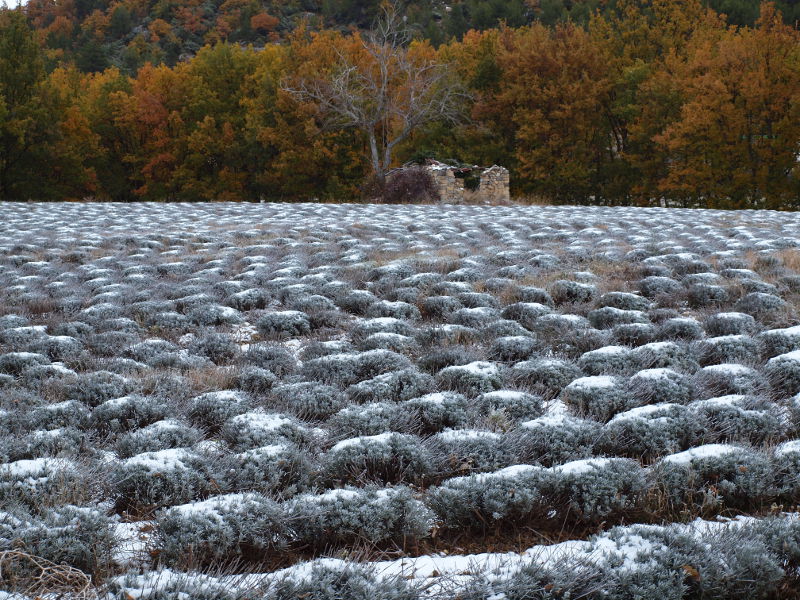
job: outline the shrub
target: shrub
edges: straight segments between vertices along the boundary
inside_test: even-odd
[[[756,338],[762,349],[762,357],[768,359],[800,349],[800,326],[788,327],[790,328],[768,330],[759,334]]]
[[[247,350],[243,355],[244,361],[248,364],[256,366],[268,370],[280,378],[294,373],[297,368],[297,361],[289,350],[281,345],[273,344],[258,343],[249,346]]]
[[[418,361],[419,367],[426,372],[435,374],[447,367],[454,366],[461,366],[478,360],[479,356],[475,349],[465,346],[451,346],[453,347],[439,348],[435,349],[421,357]]]
[[[635,357],[629,348],[621,346],[606,346],[596,350],[590,351],[583,354],[578,361],[578,367],[585,373],[589,375],[603,375],[607,374],[620,375],[624,375],[635,369],[636,364]]]
[[[494,363],[483,361],[477,361],[465,365],[446,367],[437,374],[437,384],[444,389],[460,392],[472,397],[501,388],[502,384],[501,369]]]
[[[133,395],[108,400],[94,409],[91,415],[91,426],[102,435],[109,432],[118,433],[140,428],[161,420],[164,416],[164,407],[153,398]]]
[[[246,558],[250,555],[262,556],[267,552],[278,551],[286,545],[288,531],[284,513],[280,505],[258,493],[218,495],[206,500],[172,507],[159,515],[156,522],[158,557],[160,563],[168,565],[201,566],[216,562],[230,561],[237,558]]]
[[[551,509],[550,498],[554,483],[553,473],[546,469],[530,465],[513,465],[492,473],[484,473],[454,478],[445,481],[440,485],[429,489],[426,495],[426,502],[445,526],[451,528],[478,528],[486,524],[508,521],[521,523],[545,519]]]
[[[677,339],[690,341],[700,339],[704,336],[703,328],[697,320],[687,317],[676,317],[665,320],[659,328],[657,335],[659,339],[668,341]]]
[[[409,337],[414,335],[415,331],[413,327],[405,321],[392,317],[380,317],[358,321],[351,331],[351,337],[356,343],[376,333],[392,333]]]
[[[725,312],[711,315],[704,321],[703,325],[707,333],[711,336],[742,335],[750,335],[756,332],[758,326],[754,318],[748,314],[736,312]]]
[[[421,345],[426,347],[476,343],[480,337],[478,330],[460,325],[454,324],[444,324],[439,326],[424,328],[417,333],[416,338]]]
[[[239,449],[244,450],[266,445],[290,442],[295,443],[303,443],[310,440],[312,432],[291,417],[278,413],[269,413],[260,408],[233,416],[225,422],[221,430],[221,437],[233,447]]]
[[[273,339],[293,338],[310,334],[311,330],[311,324],[308,315],[302,311],[280,311],[263,314],[256,322],[256,326],[260,334]]]
[[[630,324],[620,324],[612,328],[612,339],[620,344],[634,346],[640,346],[651,342],[655,340],[657,333],[657,329],[653,324],[635,323]]]
[[[770,499],[775,493],[774,478],[770,462],[765,456],[743,447],[717,444],[708,444],[662,458],[653,467],[652,476],[655,483],[676,510],[688,509],[692,510],[714,508],[721,504],[733,508],[753,508]]]
[[[759,292],[750,292],[736,302],[735,306],[736,310],[750,315],[762,322],[767,323],[774,322],[780,320],[781,315],[787,308],[787,303],[779,297],[769,293]]]
[[[49,358],[41,354],[28,352],[11,352],[0,355],[0,373],[3,373],[15,376],[21,375],[23,371],[35,366],[50,364]]]
[[[250,404],[249,398],[243,393],[231,390],[209,392],[195,397],[191,400],[188,413],[193,422],[212,432],[218,431],[221,426],[229,419],[234,416],[245,412]]]
[[[238,374],[236,378],[236,386],[245,392],[252,394],[256,396],[263,395],[269,392],[278,380],[277,376],[270,371],[259,367],[251,366],[245,366]]]
[[[128,458],[143,453],[191,446],[202,438],[202,432],[195,428],[186,425],[175,419],[168,419],[159,421],[138,430],[124,434],[117,440],[116,447],[117,454],[122,458]]]
[[[24,422],[31,429],[52,429],[73,426],[83,429],[89,425],[91,413],[82,403],[74,400],[69,400],[37,407],[25,415]]]
[[[768,387],[767,381],[760,373],[753,369],[739,364],[721,364],[705,367],[695,374],[695,380],[698,386],[706,396],[733,394],[756,394],[766,391]]]
[[[436,473],[443,476],[463,475],[475,472],[493,471],[509,465],[512,461],[511,452],[504,442],[502,435],[486,431],[455,429],[448,429],[429,438],[426,442],[436,463]]]
[[[683,405],[668,403],[660,403],[635,408],[618,414],[605,425],[602,431],[602,439],[599,445],[606,453],[634,458],[649,460],[668,454],[677,452],[695,443],[702,436],[702,426],[696,421],[692,412]]]
[[[226,303],[230,306],[240,311],[248,311],[266,308],[271,299],[268,291],[260,288],[250,288],[232,294],[227,298]]]
[[[387,177],[380,194],[382,201],[389,204],[429,202],[438,202],[440,198],[438,187],[432,175],[425,169],[418,166],[402,168],[392,173]]]
[[[273,388],[270,403],[288,411],[301,419],[323,420],[340,410],[347,403],[344,394],[335,387],[315,382],[295,382],[279,385]]]
[[[627,387],[632,403],[639,406],[648,404],[667,403],[687,404],[694,398],[695,390],[691,380],[684,375],[667,368],[641,370],[629,379]]]
[[[621,324],[642,323],[650,323],[647,317],[642,311],[634,310],[619,309],[611,306],[591,310],[588,315],[588,319],[592,326],[601,329],[609,329]]]
[[[337,305],[343,310],[358,315],[364,315],[369,307],[375,302],[380,301],[373,293],[366,290],[353,290],[336,300]]]
[[[84,344],[76,338],[68,336],[47,336],[31,345],[31,349],[46,356],[51,360],[64,361],[68,361],[75,360],[81,357],[84,351]]]
[[[321,469],[323,480],[330,484],[374,482],[381,483],[420,483],[429,476],[433,466],[433,461],[429,451],[421,442],[418,437],[399,433],[388,432],[382,434],[345,439],[337,443],[323,456]]]
[[[467,419],[466,407],[468,401],[460,394],[449,392],[437,392],[409,400],[400,405],[407,414],[421,434],[432,434],[449,427],[460,427],[464,425]]]
[[[489,357],[493,360],[504,362],[516,362],[526,360],[536,353],[537,345],[536,340],[529,336],[525,336],[515,335],[496,338],[489,350]]]
[[[402,405],[389,402],[379,402],[357,406],[351,406],[344,408],[330,418],[328,422],[330,429],[339,435],[347,437],[375,435],[388,431],[408,432],[414,428],[413,416]]]
[[[729,300],[729,293],[725,288],[718,285],[703,283],[690,284],[687,290],[687,297],[690,307],[695,308],[699,308],[719,306]]]
[[[377,574],[374,567],[340,562],[335,562],[331,559],[322,559],[317,562],[312,563],[310,569],[299,578],[294,572],[278,578],[269,589],[269,597],[279,600],[294,600],[301,598],[308,600],[339,600],[345,598],[349,600],[417,600],[421,591],[412,583],[398,576],[388,576],[384,573]]]
[[[511,390],[499,390],[483,394],[474,400],[471,410],[487,420],[487,422],[506,430],[510,425],[522,420],[533,419],[541,416],[543,410],[542,399],[534,395],[519,391]]]
[[[135,385],[125,377],[108,371],[93,371],[95,372],[81,373],[66,380],[63,385],[63,394],[65,399],[79,401],[92,407],[96,407],[108,400],[121,397],[135,390]]]
[[[306,361],[332,354],[352,353],[355,349],[350,342],[343,340],[331,340],[329,341],[315,341],[310,343],[303,348],[300,353],[300,360]]]
[[[681,283],[667,276],[658,276],[654,275],[646,277],[639,282],[639,286],[642,294],[647,298],[654,299],[660,296],[670,296],[680,293],[683,289]]]
[[[558,395],[568,384],[581,376],[581,370],[572,363],[557,359],[536,359],[518,363],[513,366],[510,372],[510,378],[515,382],[542,394],[548,399]]]
[[[237,454],[226,455],[218,462],[216,479],[218,484],[227,491],[236,492],[256,491],[268,495],[277,495],[283,497],[289,497],[307,489],[311,482],[311,473],[315,468],[307,454],[294,445],[288,444],[277,444],[254,448]]]
[[[404,401],[431,392],[434,388],[434,379],[429,375],[422,373],[412,368],[383,374],[347,387],[347,395],[352,401],[360,403],[382,401]]]
[[[200,337],[196,338],[188,349],[193,353],[207,358],[216,364],[222,365],[228,364],[237,358],[241,351],[239,346],[229,335],[216,333],[208,333]]]
[[[637,461],[624,458],[593,458],[574,461],[552,468],[555,475],[555,496],[564,499],[558,505],[567,507],[568,514],[581,521],[592,522],[608,518],[616,518],[639,507],[643,500],[643,496],[648,488],[644,470]]]
[[[451,296],[430,296],[422,301],[420,307],[423,315],[428,318],[437,319],[442,319],[447,318],[453,313],[465,307],[458,299]]]
[[[239,311],[231,307],[213,304],[203,304],[190,310],[187,315],[190,321],[196,325],[205,326],[235,325],[243,322],[244,319]]]
[[[640,367],[644,369],[667,368],[681,372],[692,372],[698,368],[697,364],[691,356],[686,347],[674,342],[654,342],[634,349],[633,352],[637,359]]]
[[[493,339],[501,337],[526,337],[533,338],[532,333],[516,322],[511,320],[499,319],[484,326],[480,329],[480,335],[485,339]]]
[[[567,280],[557,280],[552,283],[549,288],[549,292],[556,304],[575,303],[584,303],[592,301],[598,294],[596,285]]]
[[[242,595],[229,582],[222,582],[212,577],[195,573],[181,573],[168,569],[149,570],[144,574],[129,573],[112,579],[105,584],[108,592],[107,600],[128,600],[132,597],[147,600],[184,600],[188,598],[195,600],[243,600]]]
[[[776,447],[774,453],[774,460],[776,480],[779,495],[793,504],[800,495],[800,441],[796,440],[792,440],[783,443]],[[800,558],[800,546],[796,552],[796,556]]]
[[[122,509],[150,509],[189,502],[207,494],[212,488],[203,457],[182,448],[141,453],[123,461],[116,467],[113,475],[114,491],[117,497],[117,508]]]
[[[565,404],[573,408],[579,414],[599,421],[606,422],[616,414],[628,408],[630,404],[630,398],[626,392],[621,379],[610,376],[591,376],[577,379],[566,386],[562,392],[561,397]]]
[[[313,359],[303,363],[303,375],[309,379],[315,380],[334,385],[347,386],[385,373],[411,368],[411,363],[407,358],[394,352],[386,350],[372,350],[359,353],[335,354]]]
[[[46,510],[43,515],[15,528],[14,536],[21,547],[32,555],[60,565],[66,565],[80,570],[89,575],[106,572],[111,565],[111,557],[117,543],[114,533],[115,521],[102,511],[92,507],[83,507],[71,505],[63,505]],[[0,551],[11,548],[3,548],[0,540]],[[32,572],[33,577],[41,574],[38,572]],[[4,581],[0,574],[0,582]]]
[[[416,499],[408,488],[400,486],[391,488],[347,488],[335,489],[319,495],[309,494],[298,495],[286,504],[287,514],[294,526],[294,538],[298,544],[318,548],[347,544],[356,541],[366,541],[374,544],[426,537],[434,523],[434,516],[422,502]]]
[[[800,351],[795,351],[777,356],[768,361],[766,367],[766,375],[772,388],[775,393],[792,396],[800,392]]]
[[[384,300],[380,300],[371,304],[366,311],[366,316],[372,318],[393,318],[405,320],[418,320],[421,316],[419,309],[415,306],[406,302],[391,302]]]
[[[546,416],[520,423],[517,429],[509,433],[508,445],[516,455],[517,460],[527,462],[537,462],[548,466],[571,460],[591,456],[600,435],[600,425],[594,421],[575,418],[564,415]]]
[[[788,424],[784,411],[772,403],[758,401],[744,395],[729,395],[695,402],[689,406],[697,421],[703,428],[703,434],[709,441],[726,440],[748,441],[757,444],[781,439],[787,432]]]
[[[598,308],[607,307],[611,307],[623,310],[646,311],[651,308],[651,302],[647,299],[631,293],[615,291],[603,294],[596,302]]]
[[[89,483],[90,475],[79,471],[78,465],[70,460],[59,458],[36,458],[38,459],[20,460],[0,465],[0,499],[5,507],[19,504],[37,508],[55,506],[80,499],[90,492],[85,486]]]
[[[552,309],[548,306],[544,304],[532,302],[519,302],[508,306],[502,310],[501,314],[503,318],[515,321],[527,329],[531,330],[534,329],[534,324],[537,319],[542,316],[551,313]]]

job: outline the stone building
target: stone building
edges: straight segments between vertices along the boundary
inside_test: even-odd
[[[477,166],[459,167],[440,162],[429,158],[423,166],[431,173],[439,189],[441,202],[458,204],[463,203],[467,200],[478,203],[489,202],[510,202],[510,177],[509,172],[506,168],[496,165],[486,168]]]

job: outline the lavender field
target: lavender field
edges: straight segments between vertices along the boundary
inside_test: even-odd
[[[780,212],[581,207],[519,207],[280,204],[3,204],[0,211],[0,599],[68,598],[137,599],[413,600],[796,598],[800,590],[800,341],[800,216]]]

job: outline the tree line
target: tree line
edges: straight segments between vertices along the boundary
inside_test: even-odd
[[[762,3],[754,24],[736,26],[700,0],[617,0],[612,10],[597,11],[585,22],[534,23],[469,31],[440,45],[418,36],[402,46],[403,68],[384,81],[394,98],[407,97],[414,70],[435,66],[460,91],[442,118],[422,121],[392,146],[392,165],[427,157],[469,164],[503,164],[512,171],[512,192],[558,202],[645,205],[660,204],[730,208],[794,208],[800,206],[800,34],[772,2]],[[0,197],[7,199],[59,200],[91,197],[104,200],[355,200],[373,169],[370,146],[372,137],[394,140],[405,122],[395,114],[374,120],[374,132],[331,120],[321,96],[308,93],[340,79],[344,68],[368,74],[377,68],[375,39],[356,30],[295,28],[283,38],[257,48],[227,41],[204,45],[192,58],[171,65],[146,62],[134,74],[115,66],[85,74],[72,60],[54,67],[26,11],[0,10]]]

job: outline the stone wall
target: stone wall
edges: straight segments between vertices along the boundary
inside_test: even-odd
[[[476,191],[465,190],[464,179],[456,176],[456,167],[435,161],[430,161],[425,167],[433,176],[439,190],[441,203],[461,204],[468,197],[471,202],[510,202],[510,175],[508,170],[503,167],[495,165],[488,168],[473,167],[472,171],[478,171],[480,176],[480,185]]]

